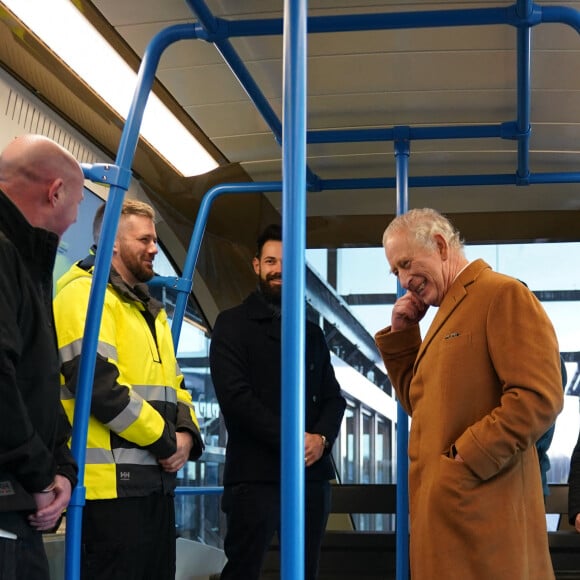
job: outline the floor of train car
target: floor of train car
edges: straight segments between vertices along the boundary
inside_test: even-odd
[[[321,551],[319,580],[396,580],[396,538],[393,532],[379,532],[347,530],[343,531],[334,530],[326,532]],[[550,485],[550,492],[546,504],[546,513],[558,515],[557,530],[549,532],[550,551],[555,572],[556,580],[580,580],[580,537],[567,522],[568,486],[563,484]],[[396,486],[386,484],[352,485],[333,486],[332,513],[376,513],[391,514],[396,511]],[[260,580],[280,580],[280,546],[275,538],[268,553]]]
[[[337,543],[332,547],[328,544],[322,548],[318,580],[396,580],[394,541],[394,536],[388,541],[377,536],[387,536],[391,534],[374,534],[372,538],[361,533],[357,541],[352,542],[352,536],[346,541]],[[578,556],[574,557],[574,564],[569,562],[570,558],[569,553],[564,555],[564,561],[559,561],[559,554],[552,554],[556,569],[555,576],[556,580],[580,580],[580,554],[577,549]],[[271,550],[268,555],[260,580],[280,580],[280,569],[279,554],[278,550]],[[573,566],[573,569],[558,569],[558,566]],[[390,544],[392,539],[392,549],[384,544]]]

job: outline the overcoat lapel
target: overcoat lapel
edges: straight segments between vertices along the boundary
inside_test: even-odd
[[[442,326],[449,318],[455,310],[467,295],[467,288],[477,277],[481,271],[490,267],[485,261],[478,259],[468,265],[453,283],[449,289],[421,344],[414,366],[414,373],[420,361],[428,346],[438,333]]]

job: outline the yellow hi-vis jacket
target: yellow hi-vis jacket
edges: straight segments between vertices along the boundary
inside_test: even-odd
[[[86,498],[90,500],[149,495],[155,492],[172,493],[175,487],[176,474],[164,472],[157,461],[175,454],[176,448],[176,431],[190,431],[194,441],[189,460],[197,459],[204,448],[190,394],[183,386],[183,377],[177,363],[171,334],[165,311],[160,303],[149,295],[145,284],[130,289],[112,269],[105,298],[99,335],[88,432],[85,475]],[[94,260],[90,257],[72,266],[58,281],[54,309],[61,365],[61,399],[69,420],[73,422],[77,378]]]

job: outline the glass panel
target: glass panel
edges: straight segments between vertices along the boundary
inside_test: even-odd
[[[337,251],[337,290],[340,295],[376,293],[396,293],[396,279],[391,273],[382,248],[344,248]]]
[[[376,483],[392,483],[391,442],[391,427],[390,422],[377,417],[376,426],[375,456],[376,466]]]
[[[362,414],[362,429],[361,452],[362,463],[361,470],[361,476],[360,483],[370,483],[373,481],[372,458],[372,447],[371,432],[372,422],[371,417],[368,413],[364,412]]]
[[[352,405],[347,405],[344,416],[343,423],[341,449],[341,477],[343,483],[356,483],[358,479],[356,460],[357,431],[356,422],[356,410]]]
[[[580,269],[569,266],[577,261],[579,243],[536,243],[532,244],[510,244],[485,246],[471,245],[466,247],[466,253],[469,259],[482,256],[495,270],[521,279],[533,290],[549,290],[576,289],[580,288]]]

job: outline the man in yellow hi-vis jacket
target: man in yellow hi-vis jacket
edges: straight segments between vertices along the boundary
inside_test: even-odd
[[[189,460],[196,460],[204,449],[190,394],[183,386],[183,377],[178,366],[166,313],[161,304],[151,296],[145,283],[153,276],[153,262],[158,249],[153,208],[142,202],[127,199],[123,205],[113,252],[112,264],[100,328],[87,443],[85,484],[87,501],[83,512],[82,567],[83,579],[175,579],[175,520],[173,496],[177,471]],[[94,262],[92,255],[75,265],[59,280],[54,305],[63,382],[61,398],[70,421],[73,417],[79,363]],[[104,211],[102,206],[96,214],[94,229],[97,242]]]

